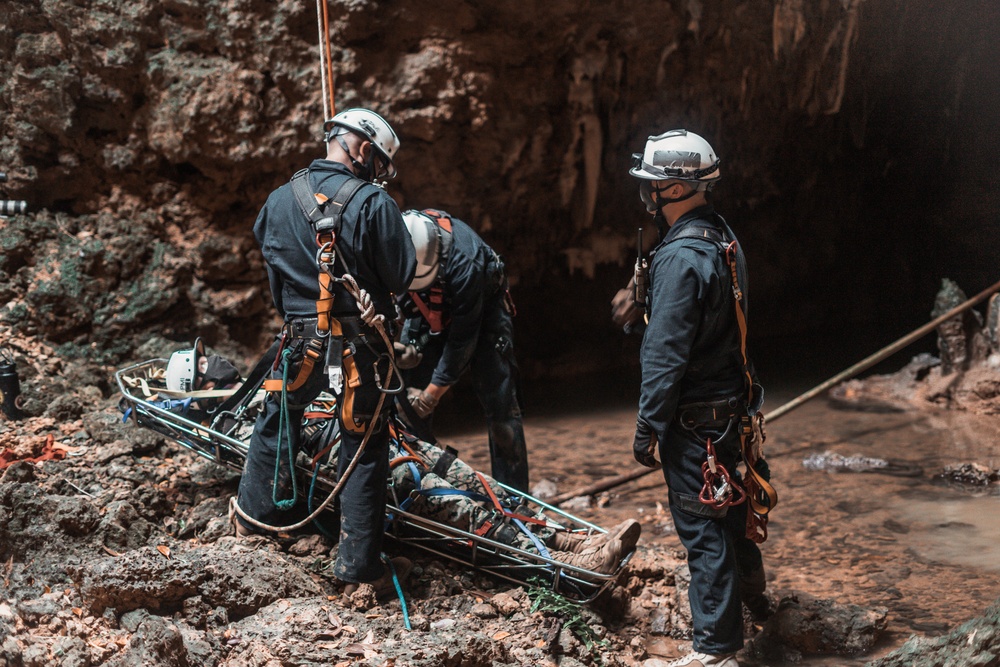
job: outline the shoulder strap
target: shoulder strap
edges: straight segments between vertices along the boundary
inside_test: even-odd
[[[680,240],[690,238],[701,238],[717,244],[724,243],[725,238],[721,230],[713,226],[690,224],[667,241],[667,244]]]
[[[449,256],[452,244],[452,231],[453,227],[451,218],[444,212],[434,209],[424,209],[422,212],[432,218],[436,223],[439,230],[441,243],[441,251],[439,261],[441,266],[445,265]],[[438,278],[440,279],[441,274],[439,269]]]
[[[368,182],[351,176],[340,186],[332,198],[328,198],[321,193],[315,193],[311,188],[308,177],[309,169],[303,169],[296,173],[290,181],[295,198],[301,212],[310,222],[318,233],[333,232],[336,236],[341,227],[341,216],[347,205],[353,198]]]
[[[337,257],[336,244],[342,225],[342,214],[348,204],[367,182],[355,177],[348,177],[337,190],[332,199],[313,191],[308,176],[309,168],[298,171],[292,178],[290,182],[294,196],[301,212],[308,220],[316,233],[319,297],[316,302],[317,321],[316,330],[324,334],[331,331],[331,314],[334,304],[333,279],[329,273]]]

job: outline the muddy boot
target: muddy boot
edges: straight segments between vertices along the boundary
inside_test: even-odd
[[[764,568],[761,566],[749,574],[739,576],[739,591],[743,604],[750,613],[752,620],[757,623],[763,623],[773,614],[773,610],[770,599],[765,595],[766,583]]]
[[[377,598],[388,597],[397,593],[393,579],[393,569],[401,587],[412,571],[412,562],[404,557],[391,558],[392,568],[386,567],[382,577],[373,581],[364,583],[373,587]],[[346,583],[343,595],[350,597],[355,593],[362,584],[356,583]]]
[[[255,534],[252,530],[244,526],[242,522],[239,518],[236,510],[237,506],[237,498],[234,496],[230,498],[228,514],[229,523],[234,527],[234,533],[237,538],[242,538],[249,537]]]
[[[641,531],[641,525],[635,520],[629,519],[611,528],[608,532],[588,535],[581,533],[562,531],[556,532],[552,538],[551,546],[558,550],[578,553],[602,546],[610,539],[620,539],[622,543],[622,553],[626,554],[633,551]]]
[[[554,551],[550,553],[551,559],[580,568],[604,574],[611,574],[616,570],[623,556],[622,542],[619,538],[615,538],[598,547],[591,548],[579,553],[564,551]]]

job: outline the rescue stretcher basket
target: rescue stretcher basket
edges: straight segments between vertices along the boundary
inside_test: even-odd
[[[579,567],[509,545],[401,508],[407,506],[404,496],[390,483],[388,488],[386,514],[386,534],[401,543],[520,585],[531,586],[544,585],[569,600],[582,604],[592,601],[617,580],[632,557],[632,553],[625,554],[613,573],[606,574]],[[263,390],[250,391],[245,400],[230,412],[214,415],[209,425],[198,423],[178,412],[178,403],[188,399],[160,394],[154,385],[167,363],[167,359],[153,359],[120,369],[114,374],[122,397],[121,406],[127,420],[158,433],[203,457],[239,472],[243,471],[256,412],[254,408],[263,398]],[[605,533],[604,529],[538,499],[497,482],[498,486],[520,497],[522,507],[544,520],[549,526],[585,535]],[[336,485],[336,469],[322,465],[315,475],[315,493],[317,498],[325,497]],[[307,487],[315,472],[301,458],[297,467],[300,478]],[[397,428],[406,431],[406,425],[396,420]]]

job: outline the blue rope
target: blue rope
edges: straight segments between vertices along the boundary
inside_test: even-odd
[[[277,509],[286,511],[294,507],[298,500],[298,491],[294,463],[294,455],[291,434],[291,421],[288,417],[287,388],[291,353],[291,349],[285,349],[282,354],[282,385],[280,402],[278,438],[272,489],[272,501]],[[287,445],[288,460],[292,485],[292,498],[280,500],[276,497],[278,493],[282,443],[282,435],[284,435]]]
[[[395,570],[391,560],[382,552],[381,557],[383,561],[388,567],[391,573],[394,586],[399,600],[400,600],[404,623],[405,630],[412,630],[409,618],[408,611],[404,595]]]

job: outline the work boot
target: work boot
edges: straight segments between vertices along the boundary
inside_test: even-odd
[[[611,574],[616,570],[623,556],[622,541],[618,538],[614,538],[597,547],[590,548],[578,553],[566,551],[556,551],[550,552],[550,557],[554,560],[580,568],[604,574]]]
[[[238,538],[243,538],[251,536],[255,534],[253,531],[243,525],[239,518],[236,510],[237,504],[237,499],[234,495],[229,501],[228,518],[230,523],[234,528],[235,536]]]
[[[692,652],[682,657],[667,663],[666,667],[739,667],[739,664],[735,658],[733,653],[719,655],[715,655],[698,652]]]
[[[756,623],[764,623],[775,613],[770,600],[765,594],[755,594],[746,597],[742,602],[750,614],[752,620]]]
[[[391,559],[392,568],[386,567],[382,576],[372,582],[365,582],[373,587],[377,598],[388,597],[397,593],[393,580],[393,568],[401,587],[412,571],[413,565],[409,559],[400,556]],[[358,583],[346,583],[344,590],[344,595],[349,597],[362,585]]]
[[[614,526],[607,533],[587,534],[578,532],[558,531],[553,535],[552,546],[558,550],[580,553],[589,549],[602,546],[610,539],[619,538],[622,542],[622,552],[626,554],[631,552],[634,548],[641,532],[641,524],[632,518]]]

